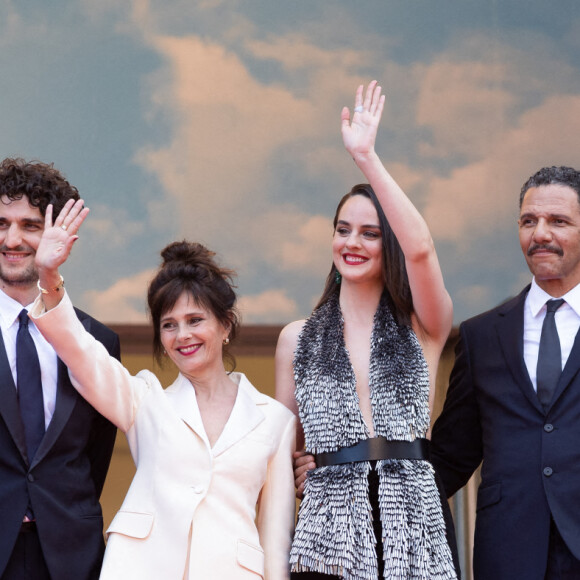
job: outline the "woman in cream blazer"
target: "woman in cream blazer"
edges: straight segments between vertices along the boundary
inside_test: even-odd
[[[99,344],[78,321],[68,297],[59,283],[58,265],[64,262],[62,248],[67,256],[86,213],[79,206],[65,208],[51,228],[52,217],[47,210],[47,226],[36,256],[42,291],[31,312],[34,322],[68,367],[73,384],[85,399],[126,434],[137,471],[122,506],[107,531],[108,540],[101,578],[107,580],[255,580],[286,580],[289,576],[288,556],[294,521],[295,508],[292,463],[296,428],[293,414],[281,404],[256,390],[242,373],[212,375],[223,366],[221,348],[212,350],[217,327],[225,331],[217,338],[226,344],[235,327],[215,325],[208,331],[199,331],[200,320],[186,318],[183,324],[177,309],[181,305],[212,314],[192,296],[181,296],[161,318],[161,343],[173,347],[164,335],[183,325],[194,339],[180,337],[180,350],[167,353],[181,371],[175,382],[165,390],[153,373],[144,370],[134,377]],[[194,380],[197,376],[224,384],[231,399],[231,410],[226,407],[225,424],[218,435],[211,422],[221,415],[199,397],[204,394]],[[187,266],[206,267],[208,255],[215,273],[230,274],[217,268],[204,246],[183,242],[169,246]],[[165,263],[152,283],[175,282],[176,272],[162,272],[177,261],[164,250]],[[206,358],[194,364],[195,356]]]

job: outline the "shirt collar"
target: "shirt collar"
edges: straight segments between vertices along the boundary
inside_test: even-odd
[[[0,327],[3,331],[9,328],[17,321],[19,313],[25,308],[30,311],[33,303],[32,303],[25,307],[2,291],[0,289]]]
[[[527,297],[527,302],[532,315],[536,317],[542,309],[547,301],[554,298],[540,288],[534,278],[532,281],[530,290]],[[570,290],[569,292],[562,296],[566,303],[563,307],[567,305],[580,317],[580,284]]]

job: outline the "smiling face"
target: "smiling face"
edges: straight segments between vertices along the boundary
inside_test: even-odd
[[[344,280],[361,283],[376,282],[382,285],[382,241],[378,215],[376,210],[370,199],[361,195],[354,195],[345,202],[339,213],[332,244],[333,258],[334,263]]]
[[[567,185],[551,184],[530,188],[524,196],[520,212],[519,227],[520,244],[530,270],[533,274],[539,286],[554,297],[562,296],[580,282],[580,205],[577,193]]]
[[[0,278],[3,290],[9,295],[18,300],[22,297],[27,303],[29,295],[33,300],[36,293],[36,283],[38,279],[38,273],[34,262],[35,256],[44,228],[44,219],[38,208],[30,206],[26,197],[12,201],[3,196],[0,200]]]
[[[168,356],[175,364],[183,375],[191,379],[199,378],[212,372],[223,372],[222,349],[223,341],[228,335],[229,329],[224,327],[211,311],[198,304],[189,293],[182,293],[171,310],[162,315],[160,323],[160,340]]]

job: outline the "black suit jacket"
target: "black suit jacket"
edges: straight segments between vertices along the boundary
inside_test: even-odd
[[[27,458],[23,427],[19,412],[16,390],[0,333],[0,577],[3,572],[13,550],[29,500],[35,516],[41,546],[51,577],[57,580],[96,580],[99,575],[104,550],[102,514],[99,500],[110,461],[117,429],[99,414],[76,392],[69,379],[67,368],[59,359],[57,394],[54,414],[43,439],[30,465]],[[104,345],[112,356],[120,357],[119,339],[116,333],[78,309],[76,313],[87,330]]]
[[[580,340],[577,336],[550,407],[544,411],[534,390],[523,359],[523,310],[528,286],[518,297],[461,325],[459,342],[456,348],[456,359],[444,408],[433,429],[432,442],[432,459],[449,497],[465,484],[482,461],[482,481],[478,492],[474,554],[474,572],[476,580],[543,580],[547,559],[550,521],[553,517],[563,538],[575,556],[580,559],[580,374]]]

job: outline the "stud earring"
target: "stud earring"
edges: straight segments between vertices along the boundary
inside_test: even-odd
[[[223,341],[223,345],[228,345],[230,341],[229,337],[226,337]]]

